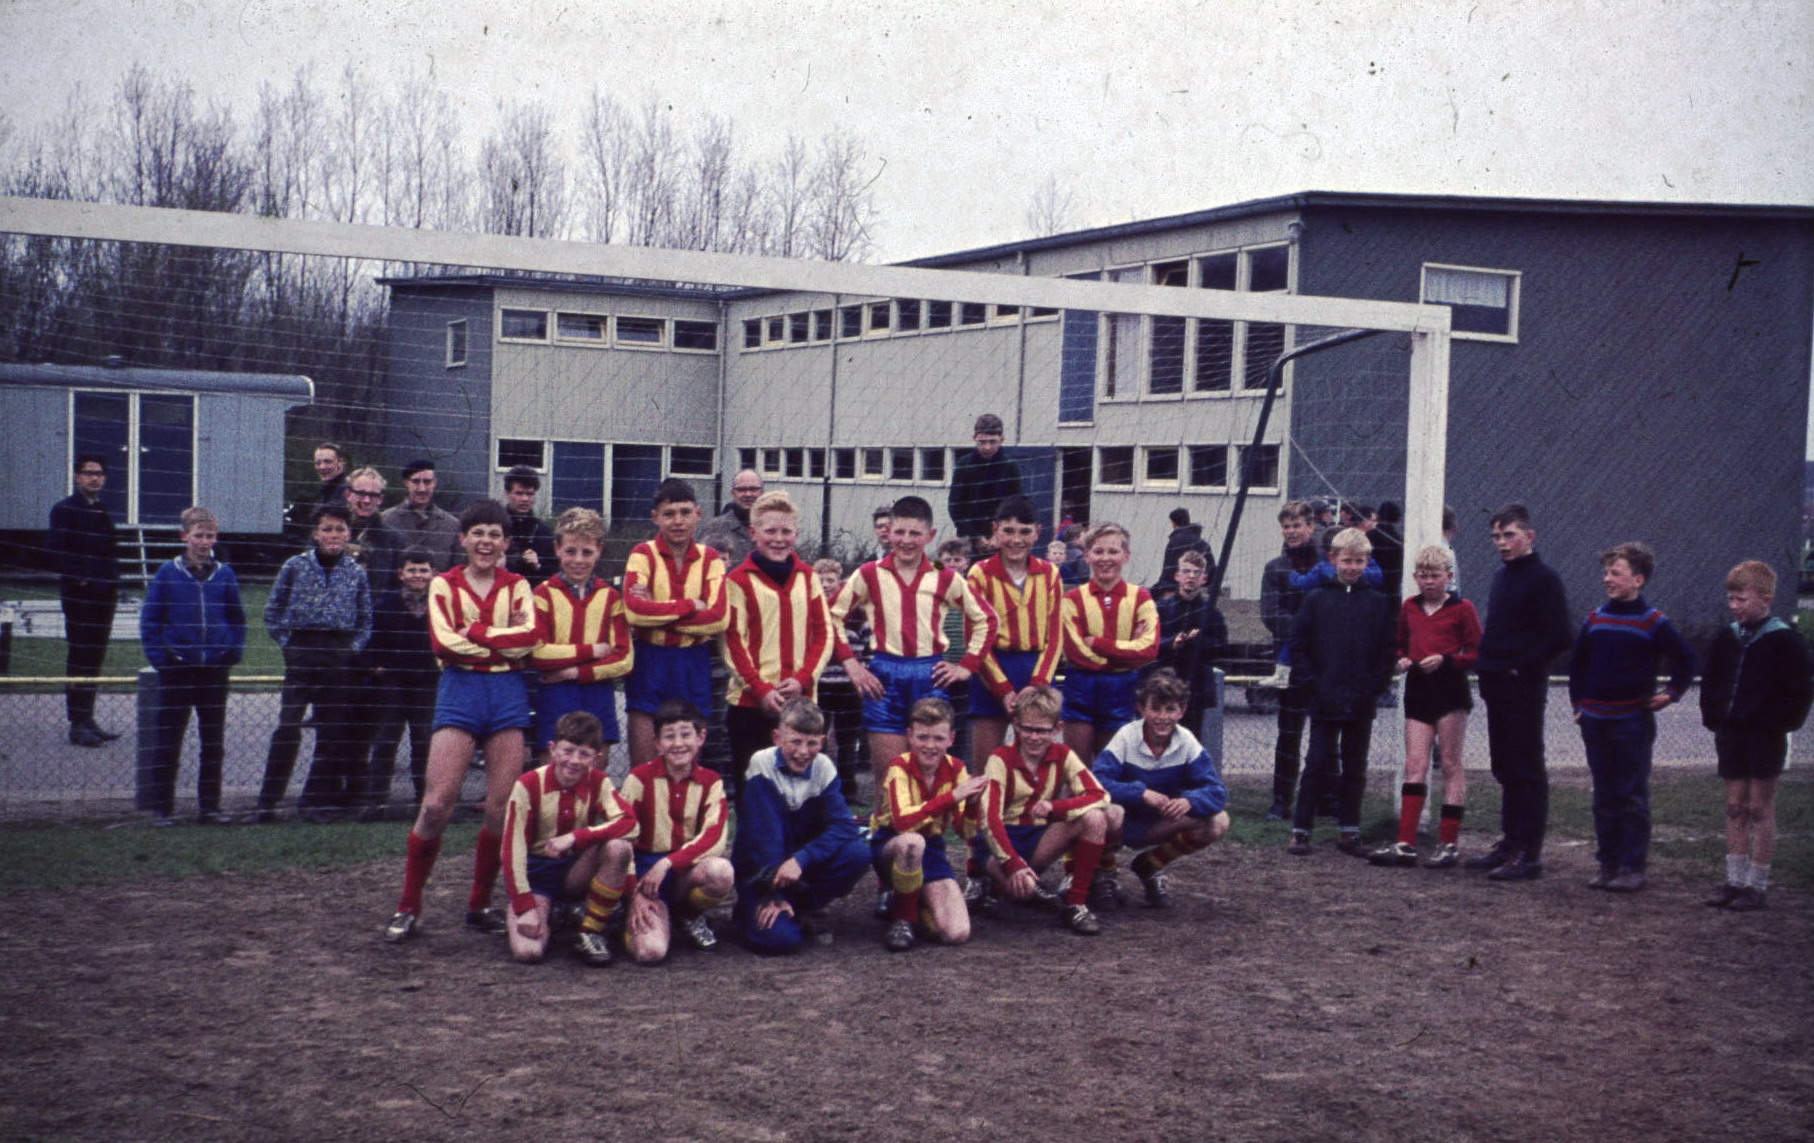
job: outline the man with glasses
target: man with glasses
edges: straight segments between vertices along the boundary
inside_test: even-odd
[[[391,589],[394,583],[396,545],[380,514],[387,484],[385,479],[375,468],[363,467],[348,477],[345,500],[352,513],[351,538],[345,551],[365,568],[374,599]]]
[[[398,551],[418,546],[429,552],[437,573],[448,571],[461,556],[459,522],[457,517],[436,505],[434,499],[438,485],[434,461],[417,458],[404,467],[403,473],[406,489],[405,502],[382,513],[383,525],[393,533]]]
[[[764,491],[762,476],[751,468],[735,473],[731,486],[732,500],[720,514],[702,522],[698,530],[697,541],[719,551],[727,568],[734,568],[741,564],[755,547],[750,530],[751,508]]]
[[[51,508],[46,548],[52,565],[60,574],[60,602],[65,621],[67,645],[66,676],[72,679],[99,677],[107,649],[118,599],[120,577],[116,553],[114,524],[101,498],[107,475],[105,459],[95,452],[78,455],[73,466],[75,491]],[[65,690],[70,743],[92,749],[118,738],[120,734],[103,731],[94,720],[97,689],[93,683],[68,683]]]

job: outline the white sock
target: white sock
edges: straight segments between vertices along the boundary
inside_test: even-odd
[[[1762,892],[1767,889],[1770,867],[1768,863],[1759,863],[1751,862],[1750,867],[1750,887]]]
[[[1727,854],[1726,859],[1726,880],[1728,884],[1740,887],[1745,886],[1748,882],[1751,869],[1751,863],[1747,854]]]

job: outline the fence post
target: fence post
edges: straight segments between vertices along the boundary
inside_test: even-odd
[[[10,661],[12,648],[15,611],[10,605],[0,606],[0,675],[10,674]]]
[[[1196,714],[1196,732],[1199,740],[1226,779],[1227,761],[1224,755],[1225,672],[1220,668],[1213,668],[1213,682],[1209,700]]]
[[[155,668],[147,666],[138,670],[136,703],[137,723],[135,805],[138,810],[148,812],[157,808],[154,804],[157,794],[153,787],[153,774],[156,761],[159,713],[163,704],[159,673]]]

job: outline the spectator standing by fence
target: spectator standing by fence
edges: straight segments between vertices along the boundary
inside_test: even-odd
[[[508,551],[506,559],[506,569],[527,579],[533,589],[558,571],[555,534],[535,513],[535,500],[540,487],[540,476],[533,467],[518,464],[508,471],[504,480]]]
[[[751,510],[765,489],[761,475],[753,469],[743,469],[734,474],[731,488],[732,500],[721,513],[703,521],[698,527],[698,541],[718,551],[728,569],[734,569],[742,563],[756,546],[751,531]]]
[[[106,459],[96,452],[78,455],[74,465],[74,492],[51,508],[47,546],[53,568],[60,574],[59,591],[67,641],[66,676],[71,679],[97,678],[105,659],[119,594],[120,575],[115,549],[115,526],[100,496],[107,480]],[[77,746],[98,747],[120,736],[100,729],[94,718],[97,690],[96,684],[69,682],[65,690],[69,741]]]
[[[1004,429],[1000,416],[986,412],[976,419],[973,429],[974,450],[955,461],[947,505],[958,536],[967,540],[987,540],[991,535],[993,514],[1003,499],[1023,494],[1023,482],[1018,466],[1002,452]]]
[[[434,499],[439,484],[434,463],[426,458],[410,461],[403,471],[406,488],[405,502],[382,513],[383,524],[394,533],[397,548],[421,547],[428,551],[435,562],[436,573],[448,571],[461,557],[459,519],[435,504]]]

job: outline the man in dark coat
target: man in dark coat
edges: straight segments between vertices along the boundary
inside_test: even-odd
[[[1153,596],[1158,597],[1176,590],[1178,558],[1185,552],[1190,551],[1203,555],[1206,561],[1206,575],[1213,579],[1215,563],[1210,544],[1202,535],[1202,525],[1192,523],[1188,509],[1179,506],[1170,512],[1169,519],[1173,527],[1163,552],[1161,574],[1151,589]]]
[[[99,677],[107,649],[119,593],[120,575],[115,549],[115,526],[100,496],[107,479],[106,460],[99,453],[83,453],[74,463],[75,491],[50,509],[47,548],[53,567],[60,575],[60,599],[67,637],[66,676],[73,679]],[[66,684],[66,710],[71,744],[97,748],[120,735],[101,730],[94,719],[97,690],[94,684],[74,683]]]
[[[948,506],[958,536],[972,540],[989,538],[992,534],[992,521],[996,509],[1006,498],[1024,494],[1021,475],[1016,463],[1001,453],[1005,428],[999,416],[987,413],[976,418],[973,429],[974,451],[958,459],[952,474]]]

